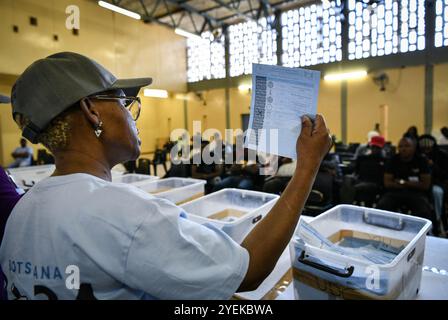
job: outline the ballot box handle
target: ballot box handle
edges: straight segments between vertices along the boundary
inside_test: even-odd
[[[259,216],[254,217],[252,221],[252,224],[255,224],[256,223],[262,219],[262,215],[257,215]]]
[[[302,252],[298,259],[299,262],[309,266],[328,273],[335,275],[339,277],[347,278],[351,276],[353,274],[354,270],[354,266],[351,266],[342,271],[338,269],[322,264],[308,260],[305,259],[307,256],[304,250]]]
[[[386,216],[382,214],[377,214],[370,212],[365,212],[363,216],[363,221],[367,224],[368,224],[388,229],[396,230],[399,231],[404,229],[404,222],[402,218],[392,217]]]

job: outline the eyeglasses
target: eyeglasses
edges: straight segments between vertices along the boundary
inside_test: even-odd
[[[141,101],[139,97],[118,96],[104,95],[97,95],[89,97],[93,99],[104,100],[115,100],[119,101],[119,103],[129,111],[134,121],[135,121],[139,118],[140,114],[141,106]]]

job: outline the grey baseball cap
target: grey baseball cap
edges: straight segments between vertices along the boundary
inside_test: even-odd
[[[79,54],[70,52],[61,52],[37,61],[30,65],[17,80],[12,89],[11,97],[13,117],[16,113],[20,113],[29,118],[30,122],[23,130],[22,135],[33,143],[37,143],[38,136],[50,123],[57,116],[83,98],[91,95],[109,90],[122,89],[127,96],[136,96],[141,88],[152,83],[152,78],[118,79],[101,65],[89,58]]]
[[[7,104],[11,102],[10,98],[6,96],[0,94],[0,104]]]

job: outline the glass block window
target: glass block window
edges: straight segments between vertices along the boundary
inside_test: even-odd
[[[380,56],[409,51],[422,50],[425,48],[425,0],[387,0],[378,4],[368,5],[362,1],[349,0],[348,3],[349,14],[348,18],[349,26],[349,39],[348,52],[350,60],[365,58],[373,56]]]
[[[400,36],[400,52],[404,52],[420,50],[425,50],[425,0],[401,0],[400,17],[401,21]]]
[[[298,9],[285,12],[281,14],[282,36],[282,62],[284,66],[295,67],[306,66],[337,61],[342,61],[341,20],[341,0],[336,1],[327,1]]]
[[[435,13],[436,11],[435,32],[435,46],[438,47],[444,46],[448,46],[448,0],[436,0],[436,8]]]
[[[225,68],[225,44],[224,35],[218,30],[219,37],[216,40],[214,35],[209,31],[202,33],[201,38],[203,39],[195,38],[187,38],[187,82],[195,82],[205,80],[225,78],[226,73]]]
[[[232,77],[252,73],[252,63],[258,63],[274,65],[277,64],[277,57],[276,53],[277,47],[277,43],[276,39],[277,35],[276,31],[271,26],[268,20],[273,19],[273,17],[269,17],[268,19],[262,17],[257,23],[251,21],[229,26],[229,33],[230,76]]]
[[[349,23],[349,37],[348,54],[350,60],[370,57],[371,56],[381,56],[398,52],[399,48],[398,29],[399,22],[398,19],[398,12],[399,6],[397,1],[386,0],[382,3],[369,6],[361,1],[349,0],[349,15],[348,19]]]

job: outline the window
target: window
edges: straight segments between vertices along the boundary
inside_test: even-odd
[[[372,56],[380,56],[409,51],[422,50],[425,48],[425,0],[387,0],[377,4],[369,5],[361,1],[349,0],[348,4],[349,14],[348,18],[349,26],[349,39],[348,52],[350,60],[365,58]]]
[[[203,80],[216,79],[225,78],[225,57],[224,36],[220,29],[214,34],[209,31],[205,32],[201,35],[202,40],[198,38],[187,38],[187,76],[188,82],[195,82]]]
[[[251,74],[252,70],[252,63],[258,63],[275,65],[277,62],[276,49],[277,51],[276,31],[272,28],[271,24],[273,17],[269,17],[268,19],[262,18],[256,23],[252,21],[229,26],[229,44],[230,66],[230,76],[232,77],[244,74]]]
[[[436,11],[435,30],[435,47],[448,46],[448,0],[436,0],[436,8],[435,13]]]
[[[339,0],[299,8],[301,9],[292,10],[282,13],[281,19],[282,31],[282,47],[283,51],[282,58],[282,62],[284,66],[295,67],[306,66],[337,61],[342,61],[341,18],[341,1]]]
[[[420,50],[425,50],[425,0],[401,0],[401,12],[400,16],[401,20],[400,37],[400,52],[404,52]]]
[[[398,52],[399,45],[398,36],[398,1],[387,0],[382,3],[369,6],[361,1],[350,0],[348,5],[349,13],[348,22],[349,20],[349,37],[348,54],[350,60],[365,58],[372,56],[381,56]]]

